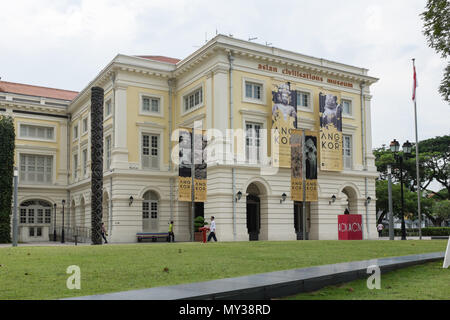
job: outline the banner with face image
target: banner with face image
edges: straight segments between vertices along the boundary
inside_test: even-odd
[[[306,195],[306,201],[310,202],[313,201],[318,201],[317,172],[317,165],[318,161],[317,154],[317,133],[306,130],[305,133],[305,151]],[[291,138],[291,197],[293,201],[303,201],[303,183],[302,179],[303,175],[302,168],[302,130],[296,130],[298,129],[292,131]]]
[[[195,168],[194,181],[194,202],[205,202],[207,197],[207,165],[206,158],[207,152],[206,148],[207,144],[207,139],[206,130],[194,130],[194,164]]]
[[[331,94],[325,94],[319,93],[319,106],[320,128],[320,169],[326,171],[342,171],[343,167],[342,154],[342,150],[343,146],[342,141],[342,106],[338,104],[337,97]]]
[[[192,141],[191,143],[192,135],[192,129],[188,128],[179,128],[179,168],[178,201],[192,201],[192,186],[191,163]]]
[[[297,127],[297,114],[296,110],[297,100],[296,90],[290,90],[290,83],[285,83],[277,86],[277,90],[272,92],[273,99],[272,116],[272,138],[271,140],[272,156],[273,161],[271,166],[278,167],[291,168],[291,148],[290,139],[292,130]]]

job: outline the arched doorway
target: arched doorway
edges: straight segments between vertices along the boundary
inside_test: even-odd
[[[106,192],[103,193],[102,212],[102,221],[104,224],[106,230],[109,231],[109,200],[108,193]]]
[[[80,206],[79,213],[80,211],[79,220],[79,226],[83,228],[85,227],[85,201],[83,196],[81,200]]]
[[[260,203],[261,203],[259,195],[260,195],[260,191],[256,185],[253,183],[248,186],[246,193],[247,193],[246,202],[247,229],[248,231],[250,241],[254,241],[259,240],[259,236],[261,224],[261,208]]]
[[[148,191],[143,195],[142,214],[142,219],[143,223],[142,226],[143,232],[154,232],[158,231],[158,227],[159,205],[159,198],[157,194],[153,191]]]
[[[351,214],[359,214],[357,211],[357,193],[353,187],[347,186],[342,189],[341,194],[341,204],[342,208],[340,214],[344,214],[346,208],[349,212]]]
[[[52,223],[52,205],[50,202],[43,200],[28,200],[21,203],[19,207],[20,216],[19,221],[19,241],[25,242],[32,241],[41,241],[48,238],[49,233],[49,229]]]

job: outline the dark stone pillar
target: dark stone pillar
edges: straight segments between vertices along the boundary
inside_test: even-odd
[[[101,228],[102,218],[103,182],[103,112],[104,90],[100,87],[92,87],[91,92],[91,172],[91,225],[92,229],[91,236],[92,244],[102,244]]]

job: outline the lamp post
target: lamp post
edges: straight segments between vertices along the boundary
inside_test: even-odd
[[[63,198],[62,203],[62,228],[61,239],[61,243],[64,243],[65,242],[64,225],[64,211],[65,201]]]
[[[53,236],[53,240],[55,243],[57,239],[56,224],[56,208],[57,206],[55,202],[54,204],[54,229]]]
[[[13,175],[14,187],[14,192],[13,196],[14,200],[14,204],[13,225],[13,247],[17,246],[18,240],[18,219],[17,215],[18,215],[17,208],[18,184],[18,171],[17,167],[14,167]]]
[[[401,227],[402,233],[401,240],[406,240],[406,231],[404,217],[404,206],[403,183],[403,156],[407,157],[411,152],[412,144],[407,140],[402,146],[403,155],[399,154],[400,145],[399,142],[394,139],[390,144],[390,149],[394,154],[394,156],[400,167],[400,172],[401,194]]]

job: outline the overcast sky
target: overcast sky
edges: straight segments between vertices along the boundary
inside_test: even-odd
[[[328,1],[234,1],[192,0],[186,1],[154,0],[150,1],[138,0],[117,1],[111,0],[13,0],[0,0],[0,76],[3,80],[79,91],[83,89],[117,53],[136,55],[164,55],[181,59],[193,52],[218,32],[246,40],[250,37],[257,37],[256,42],[313,56],[369,69],[369,75],[381,79],[371,87],[372,95],[372,119],[373,147],[379,147],[395,138],[402,143],[408,139],[415,142],[413,104],[411,100],[412,82],[412,58],[416,58],[416,67],[419,85],[417,96],[419,140],[450,133],[450,106],[442,100],[437,91],[446,61],[428,47],[421,32],[423,23],[419,16],[424,9],[426,0]]]

